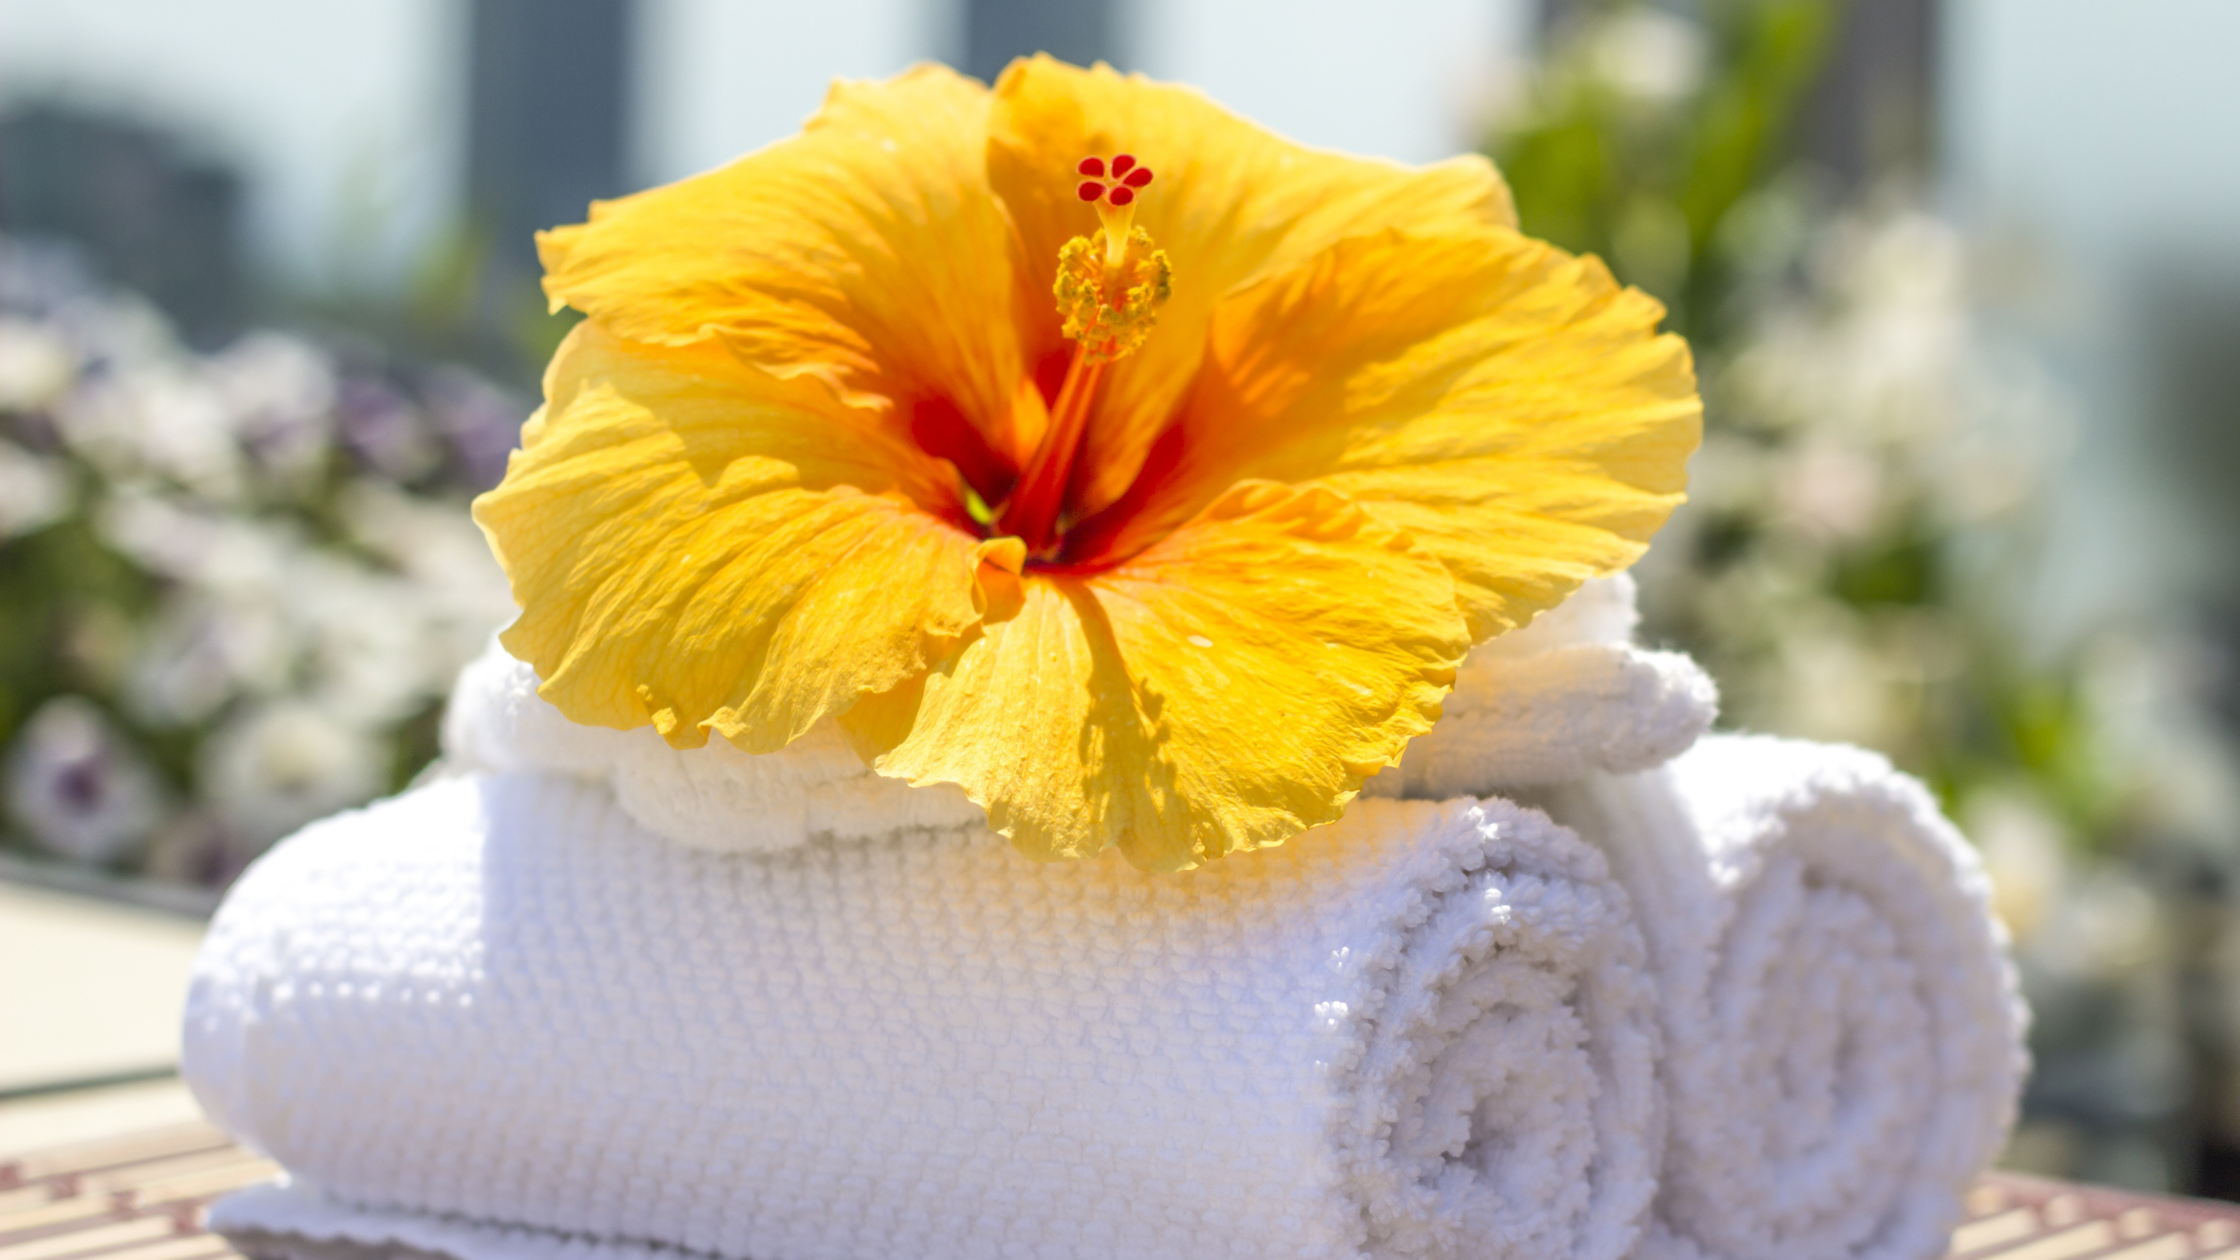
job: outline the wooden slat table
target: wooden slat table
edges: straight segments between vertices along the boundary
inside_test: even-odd
[[[1969,1260],[2240,1260],[2240,1204],[2158,1197],[1993,1172],[1971,1192],[1968,1205],[1970,1220],[1956,1232],[1949,1256]]]
[[[56,1150],[18,1155],[0,1151],[0,1260],[240,1260],[239,1253],[202,1228],[203,1211],[212,1198],[274,1175],[277,1167],[234,1146],[212,1127],[196,1124]],[[1987,1176],[1969,1196],[1969,1222],[1957,1230],[1951,1260],[2240,1260],[2240,1205],[2157,1197],[1997,1173]]]
[[[277,1167],[240,1149],[209,1125],[193,1124],[26,1155],[0,1151],[0,1258],[7,1260],[217,1260],[238,1255],[223,1240],[202,1230],[203,1208],[222,1193],[272,1177]]]

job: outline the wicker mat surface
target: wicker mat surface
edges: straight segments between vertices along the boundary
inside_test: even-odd
[[[270,1177],[277,1167],[232,1145],[216,1130],[199,1123],[33,1154],[0,1153],[0,1260],[228,1260],[240,1254],[200,1227],[204,1206],[226,1191]],[[1970,1221],[1957,1232],[1950,1255],[1955,1260],[2240,1260],[2240,1205],[2150,1196],[1996,1173],[1987,1177],[1969,1196]]]

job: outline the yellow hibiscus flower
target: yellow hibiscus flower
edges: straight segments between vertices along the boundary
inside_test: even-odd
[[[589,222],[540,237],[549,296],[587,316],[558,352],[505,480],[474,507],[524,610],[502,641],[541,674],[544,696],[577,723],[657,729],[673,746],[698,747],[714,732],[757,754],[778,750],[830,717],[884,775],[961,785],[1020,849],[1039,858],[1082,857],[1116,844],[1136,866],[1171,870],[1283,840],[1327,820],[1434,721],[1465,650],[1550,608],[1587,578],[1625,567],[1679,501],[1701,413],[1685,345],[1654,330],[1663,310],[1601,266],[1518,234],[1504,184],[1476,157],[1418,169],[1318,152],[1278,139],[1187,89],[1039,58],[1012,64],[992,90],[937,66],[836,88],[803,133],[710,173],[593,208]]]

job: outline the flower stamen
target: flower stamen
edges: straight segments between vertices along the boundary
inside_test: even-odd
[[[1102,227],[1093,237],[1074,237],[1061,247],[1054,292],[1064,324],[1064,335],[1083,344],[1083,353],[1107,361],[1132,353],[1148,336],[1170,291],[1171,271],[1166,256],[1133,221],[1138,193],[1153,181],[1153,171],[1125,152],[1107,160],[1093,155],[1079,160],[1074,171],[1083,178],[1076,195],[1096,208]]]
[[[1066,337],[1079,343],[1051,411],[1050,424],[997,522],[998,529],[1022,538],[1031,555],[1047,555],[1057,538],[1073,470],[1105,365],[1138,349],[1148,338],[1171,291],[1171,268],[1166,256],[1132,220],[1138,193],[1152,182],[1154,172],[1124,152],[1109,159],[1087,156],[1076,164],[1078,199],[1096,206],[1102,226],[1093,237],[1075,236],[1061,247],[1053,290]]]

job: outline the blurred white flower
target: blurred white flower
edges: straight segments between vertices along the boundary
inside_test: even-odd
[[[407,716],[442,698],[458,671],[514,612],[505,581],[463,502],[418,498],[381,482],[361,481],[346,489],[341,500],[342,517],[355,542],[393,567],[393,573],[366,573],[354,582],[332,584],[315,607],[308,607],[317,694],[341,715],[388,721]]]
[[[1884,472],[1878,459],[1836,436],[1816,434],[1796,444],[1783,458],[1775,490],[1781,513],[1816,536],[1832,540],[1851,540],[1865,537],[1879,524],[1884,498]]]
[[[1708,432],[1689,464],[1689,503],[1706,509],[1731,511],[1751,508],[1762,502],[1768,489],[1767,458],[1758,444],[1717,429]]]
[[[1962,827],[1979,850],[1993,885],[1993,910],[2018,941],[2034,938],[2066,890],[2068,870],[2063,830],[2056,818],[2030,793],[2012,790],[1985,790],[1969,800]]]
[[[2068,453],[2074,428],[2070,411],[2043,380],[1979,381],[1980,401],[1968,409],[1972,422],[1943,442],[1937,455],[1919,460],[1922,481],[1930,493],[1941,524],[1956,529],[1973,528],[2033,506],[2053,466]]]
[[[67,341],[49,327],[23,319],[0,316],[0,411],[27,411],[44,409],[61,397],[75,380],[78,368],[77,356]]]
[[[1706,66],[1706,52],[1702,35],[1695,24],[1649,7],[1629,9],[1603,22],[1590,39],[1588,67],[1595,77],[1622,93],[1650,105],[1669,105],[1693,93],[1701,83]]]
[[[1805,190],[1795,181],[1785,181],[1744,194],[1720,222],[1715,240],[1719,252],[1755,285],[1763,287],[1792,265],[1810,241],[1817,221]]]
[[[1830,287],[1842,293],[1858,310],[1870,312],[1914,311],[1940,319],[1966,316],[1966,251],[1957,230],[1943,220],[1924,212],[1906,211],[1880,218],[1840,221],[1830,236],[1825,258],[1832,271]]]
[[[132,294],[104,290],[69,253],[0,239],[0,412],[27,431],[21,446],[0,442],[0,540],[85,506],[102,554],[51,647],[125,725],[112,731],[92,708],[63,706],[39,733],[27,730],[9,765],[42,786],[9,802],[51,846],[92,858],[129,853],[143,873],[222,884],[255,849],[315,816],[362,800],[386,785],[411,724],[441,702],[458,670],[515,610],[462,494],[497,479],[528,405],[464,368],[414,364],[404,373],[349,369],[318,342],[280,332],[253,332],[214,356],[185,347],[161,312]],[[124,741],[157,730],[200,744],[193,790],[168,796]]]
[[[57,462],[33,454],[0,439],[0,541],[37,530],[66,514],[70,506],[70,487],[67,473]]]
[[[433,615],[431,593],[392,575],[329,564],[320,556],[301,565],[290,611],[301,639],[303,690],[337,718],[357,723],[384,724],[407,718],[439,696],[458,667],[432,648],[428,631]]]
[[[306,647],[302,612],[307,590],[325,570],[350,567],[346,560],[321,554],[291,524],[211,511],[145,490],[117,490],[96,522],[108,545],[171,584],[163,606],[149,621],[130,666],[125,702],[138,718],[159,725],[187,725],[204,721],[238,695],[275,695],[294,685]]]
[[[104,542],[162,578],[203,589],[234,592],[268,592],[282,589],[288,555],[305,547],[299,529],[287,521],[262,519],[218,510],[131,482],[116,484],[95,522]]]
[[[299,480],[322,472],[334,435],[333,413],[338,387],[333,365],[325,353],[299,338],[268,331],[248,334],[209,362],[209,372],[217,392],[231,412],[234,435],[261,469],[285,482]]]
[[[2080,671],[2081,691],[2099,739],[2095,751],[2111,776],[2141,786],[2134,809],[2139,822],[2175,833],[2217,838],[2227,848],[2240,840],[2240,758],[2216,714],[2201,703],[2202,696],[2215,693],[2217,663],[2211,652],[2187,637],[2166,633],[2151,635],[2135,631],[2100,634]]]
[[[2072,981],[2117,982],[2167,962],[2171,944],[2162,910],[2153,893],[2130,873],[2108,864],[2078,872],[2069,882],[2067,895],[2056,900],[2036,931],[2017,942],[2022,962],[2051,976]]]
[[[201,724],[241,694],[270,694],[285,688],[292,671],[297,648],[283,610],[270,600],[217,599],[201,592],[187,591],[174,595],[143,631],[126,671],[126,702],[133,717],[157,728]]]
[[[54,410],[57,430],[67,444],[110,477],[160,477],[210,502],[227,503],[237,500],[244,489],[243,458],[226,401],[205,375],[183,363],[162,361],[132,365],[86,381]]]
[[[388,768],[384,746],[366,730],[342,722],[313,705],[292,699],[246,709],[213,732],[204,745],[199,781],[205,799],[249,850],[259,850],[316,818],[371,798],[385,784]]]
[[[392,564],[400,575],[426,597],[421,609],[428,621],[427,631],[438,644],[440,684],[447,689],[450,677],[478,654],[492,632],[512,619],[517,610],[504,575],[464,502],[409,495],[386,483],[365,480],[344,490],[341,514],[356,542]]]
[[[1776,729],[1803,737],[1890,750],[1898,747],[1909,727],[1908,684],[1914,682],[1912,662],[1899,659],[1856,624],[1827,609],[1801,613],[1785,627],[1779,646],[1780,677]]]
[[[88,288],[56,304],[50,313],[52,325],[69,339],[84,364],[104,370],[184,359],[188,354],[166,316],[152,302],[129,292],[97,293]]]
[[[1975,369],[1977,347],[1963,283],[1960,244],[1950,228],[1924,215],[1904,214],[1884,219],[1840,221],[1812,252],[1818,307],[1793,302],[1773,308],[1736,360],[1731,380],[1756,415],[1777,425],[1843,432],[1856,441],[1917,442],[1944,438],[1954,428]]]
[[[415,498],[376,482],[351,487],[340,503],[346,527],[374,563],[317,544],[283,523],[225,514],[148,491],[119,491],[98,520],[110,545],[176,585],[142,642],[133,671],[133,711],[163,724],[199,723],[238,695],[302,694],[345,722],[374,726],[407,719],[444,695],[457,671],[514,611],[505,582],[463,503]]]
[[[163,817],[164,793],[154,773],[97,708],[82,698],[65,696],[46,702],[20,730],[7,759],[7,800],[9,816],[39,844],[60,855],[95,865],[112,861],[135,849]]]

